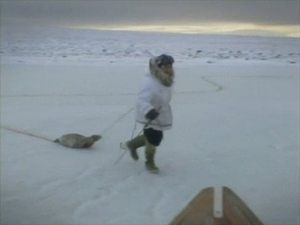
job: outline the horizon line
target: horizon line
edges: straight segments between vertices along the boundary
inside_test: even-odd
[[[296,38],[300,38],[300,25],[262,25],[250,23],[208,23],[204,24],[178,25],[158,25],[154,24],[142,25],[99,25],[95,24],[85,25],[79,25],[63,26],[72,29],[97,30],[106,31],[121,31],[142,32],[165,33],[190,34],[219,35],[225,35],[248,36],[271,37],[281,37]]]

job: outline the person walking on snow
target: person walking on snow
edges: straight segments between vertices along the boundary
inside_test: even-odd
[[[172,128],[172,110],[170,104],[172,96],[172,89],[174,81],[174,72],[173,65],[174,61],[173,57],[165,54],[161,55],[150,59],[149,64],[149,73],[146,74],[142,90],[139,92],[136,107],[136,122],[140,123],[144,125],[143,134],[137,136],[131,140],[121,144],[121,148],[129,150],[131,156],[134,160],[138,160],[139,158],[137,151],[138,148],[145,146],[145,159],[146,157],[145,166],[149,171],[155,173],[159,172],[159,168],[155,165],[155,155],[157,147],[159,146],[163,138],[163,131]]]

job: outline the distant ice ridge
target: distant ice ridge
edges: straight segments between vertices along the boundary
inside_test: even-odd
[[[8,29],[1,33],[1,39],[0,54],[2,63],[30,63],[63,64],[67,63],[90,64],[96,64],[100,61],[108,61],[112,63],[125,58],[139,60],[146,60],[152,55],[156,55],[166,53],[173,55],[177,60],[196,60],[203,63],[217,63],[235,60],[247,62],[275,62],[291,64],[300,64],[300,56],[299,39],[291,38],[274,38],[231,36],[186,35],[182,34],[173,34],[151,33],[99,31],[78,30],[64,29],[60,28],[52,29],[36,29],[12,31]]]

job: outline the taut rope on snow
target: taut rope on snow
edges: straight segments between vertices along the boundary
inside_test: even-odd
[[[114,163],[113,165],[119,164],[118,163],[123,157],[127,152],[126,150],[123,150],[122,154],[120,155]],[[134,127],[132,131],[131,138],[132,139],[136,130],[136,123],[135,121]],[[142,131],[142,130],[137,134],[139,135]]]
[[[127,152],[127,150],[122,150],[125,152],[122,152],[122,153],[114,163],[113,165],[119,164],[118,163],[123,157]],[[138,133],[136,136],[139,136],[143,131],[151,122],[153,120],[149,120]],[[133,139],[134,133],[136,129],[136,121],[134,127],[135,128],[133,128],[131,136],[131,139]]]
[[[54,142],[54,139],[49,138],[44,136],[32,133],[28,131],[19,129],[1,125],[0,128],[6,130],[16,133],[28,136],[33,137],[47,141],[52,142]],[[133,111],[134,107],[132,107],[124,113],[111,125],[104,130],[103,133],[105,133],[109,131],[111,129],[121,120],[126,116],[132,111]]]
[[[12,132],[17,133],[24,135],[33,137],[37,138],[51,142],[55,141],[51,139],[50,138],[35,134],[32,133],[24,130],[20,130],[18,129],[5,126],[1,126],[1,128]]]
[[[106,133],[110,130],[119,122],[125,117],[129,114],[134,110],[134,107],[132,107],[124,113],[113,122],[110,126],[106,128],[102,131],[102,135]]]

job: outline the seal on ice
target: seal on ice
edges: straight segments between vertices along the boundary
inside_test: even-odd
[[[91,147],[94,143],[102,138],[102,136],[100,135],[94,135],[87,137],[79,134],[73,133],[69,134],[66,134],[54,140],[55,143],[58,143],[64,146],[72,148],[87,148]]]

